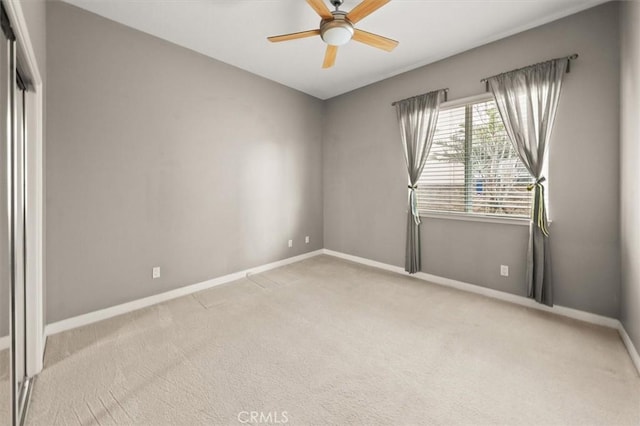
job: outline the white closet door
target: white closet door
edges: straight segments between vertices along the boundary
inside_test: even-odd
[[[9,114],[9,59],[10,43],[3,31],[0,31],[0,335],[5,349],[0,351],[0,426],[9,425],[13,420],[13,409],[14,393],[12,387],[12,359],[8,348],[11,344],[11,285],[12,277],[11,266],[12,262],[11,253],[12,248],[11,235],[11,175],[12,153],[11,120]]]
[[[15,108],[14,155],[14,198],[13,202],[14,206],[13,218],[14,234],[14,315],[15,325],[14,329],[15,335],[14,343],[15,359],[16,395],[20,395],[20,390],[25,378],[26,364],[25,348],[26,344],[25,335],[25,172],[25,155],[23,109],[23,91],[18,89],[14,79]]]

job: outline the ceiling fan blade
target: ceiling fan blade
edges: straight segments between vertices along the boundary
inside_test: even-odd
[[[366,44],[370,46],[384,50],[389,52],[393,50],[399,43],[398,41],[391,39],[375,34],[367,32],[362,30],[356,29],[353,36],[353,40]]]
[[[331,45],[327,45],[327,47],[323,64],[322,68],[328,68],[332,67],[335,63],[338,47],[336,46]]]
[[[310,30],[308,31],[298,32],[294,33],[286,34],[275,36],[268,37],[267,39],[272,42],[279,42],[298,39],[303,38],[309,37],[317,35],[320,35],[320,30]]]
[[[307,0],[307,2],[316,12],[321,18],[326,19],[333,19],[333,16],[323,0]]]
[[[391,0],[364,0],[360,3],[348,13],[346,17],[353,23],[356,23],[369,15],[375,11],[389,2]]]

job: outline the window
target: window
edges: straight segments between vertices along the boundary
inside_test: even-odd
[[[430,153],[418,184],[417,197],[419,210],[423,213],[449,213],[479,216],[490,216],[520,218],[529,218],[533,193],[526,188],[533,180],[513,148],[493,99],[484,99],[458,106],[442,109],[439,114],[437,125]]]

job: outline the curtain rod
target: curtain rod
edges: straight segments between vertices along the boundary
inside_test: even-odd
[[[526,69],[535,66],[549,62],[561,59],[568,59],[569,61],[577,59],[579,55],[577,54],[574,54],[567,56],[553,59],[537,63],[523,67],[508,71],[504,72],[488,77],[484,78],[480,80],[481,82],[485,83],[490,79],[501,75],[518,71]],[[569,72],[570,68],[568,64],[567,68],[567,72]]]
[[[437,92],[444,91],[444,95],[445,103],[447,100],[447,94],[449,90],[449,88],[443,88],[445,89],[440,89],[417,95],[407,98],[397,101],[394,102],[390,105],[394,106],[400,102],[401,102],[412,99],[422,96],[432,93]]]

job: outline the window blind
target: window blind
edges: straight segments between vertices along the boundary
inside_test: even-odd
[[[417,196],[419,210],[423,212],[456,213],[487,216],[529,217],[533,193],[526,189],[532,179],[516,153],[509,139],[494,101],[488,100],[440,110],[432,147],[418,185]]]

